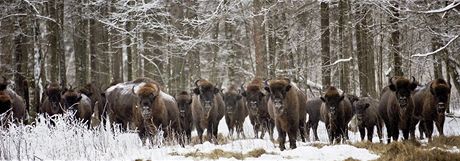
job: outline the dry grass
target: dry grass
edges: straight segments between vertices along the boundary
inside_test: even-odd
[[[218,144],[220,145],[229,143],[229,139],[228,137],[223,135],[224,134],[219,133],[217,137]],[[201,144],[200,143],[200,141],[198,136],[193,136],[195,137],[192,137],[191,141],[191,145]],[[208,141],[208,137],[207,135],[203,135],[203,142],[204,142]]]
[[[460,153],[453,153],[446,150],[446,145],[451,147],[455,145],[460,145],[460,137],[454,136],[455,137],[437,138],[433,139],[433,142],[428,143],[426,146],[422,146],[419,142],[415,141],[411,141],[393,142],[389,144],[374,143],[366,142],[360,142],[353,144],[355,146],[359,148],[364,148],[374,152],[380,155],[380,158],[376,160],[398,160],[396,161],[404,160],[415,161],[426,160],[447,161],[460,160]]]
[[[264,154],[274,154],[272,153],[268,153],[263,149],[258,148],[260,149],[255,149],[244,154],[240,152],[233,152],[225,151],[221,149],[216,149],[212,151],[209,153],[199,152],[199,151],[182,154],[176,153],[178,152],[170,153],[169,155],[181,156],[190,157],[201,159],[210,159],[215,160],[221,158],[234,158],[239,160],[243,160],[249,157],[256,158],[257,158]]]

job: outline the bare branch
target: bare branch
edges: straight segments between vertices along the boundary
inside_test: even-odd
[[[460,35],[458,35],[456,36],[450,40],[447,44],[436,50],[435,51],[423,54],[415,54],[410,57],[424,57],[429,56],[435,54],[444,49],[448,47],[451,43],[457,39]]]

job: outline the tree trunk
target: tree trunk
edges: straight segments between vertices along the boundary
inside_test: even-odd
[[[54,21],[47,21],[47,27],[49,31],[48,38],[49,46],[48,50],[48,54],[50,55],[49,65],[50,81],[53,82],[59,82],[60,72],[59,68],[60,64],[60,58],[59,60],[60,50],[60,45],[59,40],[61,37],[60,35],[58,10],[56,9],[57,3],[56,5],[56,0],[50,0],[47,5],[48,9],[49,16],[50,18],[56,20]],[[63,85],[65,84],[60,84]]]
[[[389,62],[393,62],[393,66],[394,76],[403,76],[404,74],[401,67],[402,67],[402,60],[401,53],[399,23],[399,10],[398,5],[399,7],[399,2],[397,1],[391,1],[394,7],[390,7],[391,13],[392,11],[392,16],[390,16],[389,21],[392,30],[389,45],[390,43],[390,52],[393,58],[394,59],[389,61]]]
[[[346,16],[350,13],[347,6],[348,0],[340,0],[339,3],[339,17],[338,21],[339,27],[339,46],[340,58],[349,58],[351,53],[347,42],[351,40],[346,32],[346,31],[350,31],[349,30],[345,30],[346,28],[346,24],[349,20],[349,16]],[[350,63],[345,62],[340,65],[341,66],[340,71],[340,87],[343,91],[345,93],[349,93],[349,69]]]
[[[13,56],[12,55],[14,47],[13,35],[14,31],[14,22],[12,17],[7,17],[2,20],[0,20],[0,28],[3,30],[0,30],[0,34],[2,35],[0,38],[0,44],[1,48],[0,55],[1,59],[0,60],[0,74],[1,74],[6,77],[11,77],[13,74],[12,64],[12,60]]]
[[[87,52],[88,50],[87,45],[88,25],[89,21],[83,18],[84,17],[82,16],[86,14],[79,4],[78,7],[79,5],[78,11],[80,16],[77,17],[75,30],[74,31],[73,39],[74,45],[75,66],[76,78],[76,84],[77,86],[81,86],[87,83],[88,83],[88,76],[89,72],[88,57]],[[86,3],[82,0],[79,0],[77,4]]]
[[[255,76],[261,78],[266,78],[267,76],[266,64],[265,60],[266,60],[265,35],[264,31],[265,25],[261,23],[264,21],[264,16],[260,13],[262,8],[263,3],[261,3],[261,0],[254,0],[253,2],[254,14],[255,15],[253,19],[253,36],[255,53],[256,69]]]
[[[322,67],[321,71],[322,75],[322,83],[323,87],[328,86],[326,85],[331,85],[331,68],[327,66],[330,62],[330,42],[329,38],[330,34],[329,25],[329,3],[324,1],[320,2],[320,10],[321,24],[320,22],[321,28],[321,53]]]

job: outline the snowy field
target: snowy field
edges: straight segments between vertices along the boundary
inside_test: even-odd
[[[208,142],[192,146],[187,144],[184,149],[178,145],[143,146],[137,134],[133,133],[126,133],[122,132],[117,128],[104,127],[97,130],[86,130],[81,124],[75,123],[70,123],[64,119],[60,119],[56,120],[56,126],[52,127],[49,126],[49,120],[43,121],[33,126],[12,126],[7,130],[2,130],[0,137],[0,160],[114,160],[134,160],[138,159],[147,160],[214,160],[209,158],[192,157],[193,154],[207,154],[217,150],[221,152],[227,152],[244,155],[256,150],[264,149],[265,151],[261,156],[257,157],[246,156],[243,160],[344,160],[348,158],[363,160],[370,160],[377,159],[379,156],[365,149],[361,149],[347,144],[337,145],[327,145],[327,136],[324,124],[320,122],[318,133],[320,140],[319,142],[309,142],[305,143],[298,141],[297,143],[298,149],[291,150],[287,144],[288,149],[282,152],[279,149],[277,143],[276,145],[270,141],[267,134],[264,139],[252,139],[254,136],[252,127],[247,117],[244,127],[246,136],[251,139],[236,139],[229,138],[228,143],[220,145],[215,145]],[[447,118],[445,126],[445,135],[460,135],[460,120]],[[222,135],[227,136],[228,132],[224,119],[222,119],[219,126],[219,131]],[[359,141],[359,133],[354,133],[350,132],[350,141],[355,142]],[[227,158],[222,157],[217,160],[238,160],[234,157]],[[374,136],[374,142],[378,141],[377,136]],[[315,146],[319,143],[326,146]],[[434,135],[438,135],[436,130]],[[196,131],[192,135],[196,136]],[[275,139],[277,138],[275,131]],[[418,137],[418,130],[416,133]]]

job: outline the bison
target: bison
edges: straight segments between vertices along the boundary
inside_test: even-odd
[[[7,88],[8,83],[7,79],[3,77],[3,79],[4,79],[2,83],[0,83],[0,122],[5,120],[12,114],[14,121],[25,121],[27,116],[26,106],[24,101],[22,97],[17,94],[12,90]]]
[[[201,144],[203,141],[202,137],[204,129],[208,129],[207,130],[208,141],[214,141],[215,144],[218,144],[217,140],[218,128],[219,121],[221,120],[225,113],[225,109],[223,99],[218,88],[216,88],[213,84],[208,81],[204,79],[200,79],[194,82],[196,86],[193,90],[194,94],[195,94],[192,99],[192,115],[195,126],[197,130],[200,141]]]
[[[301,92],[299,88],[294,85],[289,79],[284,78],[282,79],[278,79],[266,81],[265,89],[269,94],[269,99],[267,104],[269,113],[271,117],[275,120],[275,125],[278,131],[278,138],[280,149],[282,151],[286,149],[284,143],[285,145],[286,133],[289,138],[290,148],[295,150],[296,146],[296,140],[298,132],[300,131],[302,141],[305,141],[305,130],[306,108],[301,106],[306,104],[305,96]]]
[[[82,120],[88,124],[89,126],[90,124],[91,116],[93,112],[93,109],[91,105],[91,100],[84,94],[78,92],[71,88],[64,91],[62,97],[64,104],[64,109],[75,113],[75,117]]]
[[[187,138],[188,142],[192,141],[191,140],[191,132],[193,127],[192,112],[191,108],[192,100],[192,96],[186,91],[181,91],[180,93],[175,96],[179,108],[180,114],[180,121],[183,133]]]
[[[242,92],[242,96],[245,97],[245,103],[248,110],[249,116],[250,121],[253,126],[254,133],[256,138],[263,138],[266,132],[270,133],[269,134],[270,140],[273,140],[274,120],[270,116],[268,112],[267,104],[268,98],[264,93],[263,84],[263,80],[256,78],[247,85],[245,91],[243,86],[241,87],[244,91]],[[261,132],[260,137],[259,136],[259,132]]]
[[[103,94],[102,90],[93,83],[89,83],[85,85],[78,91],[81,93],[85,95],[90,98],[91,102],[91,107],[95,112],[97,107],[98,118],[105,118],[107,109],[105,109],[106,105],[106,100],[104,96],[103,98]]]
[[[329,141],[332,145],[335,141],[339,143],[343,140],[348,139],[348,123],[352,117],[352,106],[348,98],[345,98],[345,94],[339,94],[338,90],[335,86],[330,86],[326,88],[325,95],[319,98],[324,102],[321,106],[320,112],[321,116],[321,120],[325,122],[325,125],[327,130]]]
[[[308,115],[309,116],[308,119],[306,126],[306,138],[309,139],[310,139],[310,129],[312,129],[314,137],[313,139],[316,141],[318,141],[319,140],[317,132],[318,124],[321,118],[321,113],[320,115],[321,107],[321,106],[323,102],[320,97],[315,97],[317,98],[310,99],[306,102],[306,106]]]
[[[408,139],[413,119],[414,103],[412,99],[412,93],[417,86],[417,82],[413,76],[412,80],[402,77],[396,76],[389,79],[390,85],[386,86],[382,91],[378,108],[379,113],[383,120],[387,129],[387,143],[391,143],[391,137],[395,141],[397,141],[399,137],[399,130],[402,130],[404,139]]]
[[[413,97],[414,97],[414,102],[415,108],[417,112],[413,113],[419,113],[421,117],[421,121],[419,127],[421,135],[421,138],[423,138],[423,133],[425,133],[429,140],[431,140],[433,129],[433,122],[434,122],[440,135],[442,136],[444,135],[443,131],[443,127],[445,119],[445,112],[448,107],[449,103],[449,97],[451,89],[451,85],[443,79],[436,79],[428,83],[427,87],[423,88],[415,93]]]
[[[223,99],[225,104],[226,109],[225,110],[225,118],[229,131],[229,135],[232,136],[235,129],[236,129],[238,139],[241,135],[244,139],[245,137],[243,128],[243,124],[248,114],[247,108],[246,108],[244,99],[240,93],[241,93],[237,86],[233,85],[231,85],[223,95]]]
[[[368,141],[372,142],[373,133],[374,131],[374,127],[376,127],[379,140],[382,144],[383,139],[382,137],[382,133],[383,121],[378,112],[378,100],[374,99],[370,97],[363,97],[354,102],[353,105],[355,107],[356,113],[357,123],[361,138],[361,140],[364,140],[366,133],[366,129],[367,131],[367,137]]]
[[[161,91],[158,83],[148,78],[140,78],[133,81],[118,84],[111,87],[106,90],[105,95],[107,99],[108,107],[108,112],[111,122],[121,123],[124,128],[128,126],[128,124],[139,129],[139,135],[143,139],[160,129],[165,130],[164,137],[166,137],[173,132],[180,132],[179,114],[179,110],[173,97]]]
[[[52,83],[48,85],[47,86],[45,90],[43,100],[40,107],[39,113],[43,113],[52,116],[56,114],[62,114],[64,111],[64,100],[63,100],[61,95],[63,91],[58,83]]]

